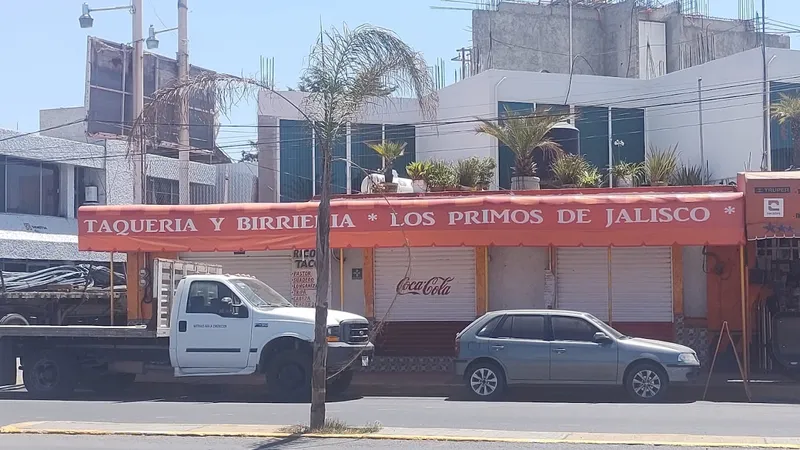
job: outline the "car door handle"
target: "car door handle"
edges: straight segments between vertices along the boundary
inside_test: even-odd
[[[504,349],[504,345],[492,345],[491,348],[498,351]]]
[[[178,324],[178,331],[181,332],[186,332],[187,328],[187,322],[185,321],[179,321]]]
[[[555,353],[560,354],[566,353],[566,349],[564,348],[558,348],[551,350]]]

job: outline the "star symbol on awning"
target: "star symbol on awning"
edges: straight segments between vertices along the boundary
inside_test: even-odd
[[[731,206],[728,206],[724,208],[724,212],[729,215],[731,215],[735,213],[735,207]]]
[[[763,226],[763,227],[766,231],[771,232],[777,231],[776,230],[775,225],[771,223],[769,223]]]
[[[372,213],[367,216],[368,220],[373,222],[377,220],[378,218],[377,214],[373,213]]]

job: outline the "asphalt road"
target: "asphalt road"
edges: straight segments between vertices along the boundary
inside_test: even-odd
[[[441,450],[457,449],[462,450],[514,450],[518,449],[535,450],[632,450],[657,449],[652,446],[599,446],[595,445],[527,444],[512,444],[412,441],[320,440],[300,439],[287,441],[279,440],[225,438],[171,438],[61,436],[39,436],[8,435],[0,437],[0,448],[7,450],[162,450],[167,447],[173,450],[257,450],[280,449],[316,449],[320,450],[346,448],[357,450],[362,449],[402,449]],[[702,447],[662,447],[657,450],[680,450],[701,449]],[[714,447],[719,450],[724,448]]]
[[[491,403],[449,400],[442,398],[386,398],[373,397],[327,403],[328,417],[342,420],[353,426],[377,422],[385,426],[412,428],[463,428],[509,430],[516,431],[675,434],[739,436],[799,436],[797,425],[800,421],[800,408],[793,405],[695,402],[689,403],[646,405],[619,403],[569,403],[528,401]],[[309,411],[308,404],[280,404],[261,402],[242,402],[221,401],[211,398],[188,400],[129,399],[125,400],[42,401],[24,399],[25,394],[0,393],[0,426],[24,421],[76,421],[136,423],[231,424],[265,424],[290,425],[307,423]]]

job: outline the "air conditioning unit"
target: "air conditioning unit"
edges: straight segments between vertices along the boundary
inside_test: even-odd
[[[89,185],[84,187],[84,205],[95,205],[99,203],[99,194],[98,187],[93,185]]]

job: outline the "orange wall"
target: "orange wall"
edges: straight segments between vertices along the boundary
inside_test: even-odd
[[[706,263],[707,281],[707,308],[708,326],[710,330],[716,331],[720,330],[723,322],[727,321],[731,331],[742,331],[741,279],[740,270],[739,248],[732,246],[708,246]],[[769,294],[768,289],[758,285],[750,285],[745,271],[747,294],[747,306],[748,329],[752,330],[753,310],[755,302]],[[745,248],[746,263],[748,267],[755,267],[755,244],[751,241]],[[715,273],[714,268],[717,264],[721,269],[720,274]]]
[[[148,320],[152,317],[152,303],[144,300],[151,298],[152,286],[146,289],[139,285],[139,273],[140,269],[145,268],[152,269],[152,262],[154,258],[174,259],[178,259],[178,253],[127,253],[127,267],[126,271],[127,285],[127,303],[128,323],[134,323],[138,324]]]

